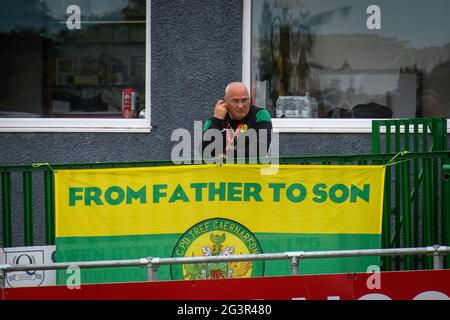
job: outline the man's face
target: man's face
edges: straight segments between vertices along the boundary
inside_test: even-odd
[[[249,96],[248,92],[246,88],[242,86],[234,86],[230,88],[227,96],[225,97],[225,101],[227,104],[227,110],[232,120],[241,120],[245,118],[249,112],[250,108],[250,103]]]

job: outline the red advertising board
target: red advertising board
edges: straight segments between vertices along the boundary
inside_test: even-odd
[[[2,289],[2,298],[8,300],[44,300],[48,299],[57,300],[79,299],[88,300],[92,299],[113,300],[117,299],[150,300],[315,300],[361,300],[368,299],[375,300],[379,299],[390,300],[450,300],[450,270],[431,271],[425,271],[368,273],[277,277],[211,280],[179,281],[88,285],[83,285],[78,289],[70,289],[65,286],[25,288],[12,288]]]

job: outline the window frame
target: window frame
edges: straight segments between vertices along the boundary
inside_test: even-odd
[[[272,121],[274,130],[281,133],[372,133],[372,121],[377,119],[333,119],[329,118],[303,119],[281,119],[273,118]],[[252,0],[243,0],[243,32],[242,37],[243,41],[242,46],[242,82],[249,88],[251,88],[251,61],[252,55],[251,46],[252,6]],[[447,130],[450,134],[450,120],[447,125]]]
[[[152,128],[151,123],[151,0],[146,0],[146,26],[145,63],[145,118],[141,119],[118,119],[96,118],[0,118],[0,132],[93,132],[98,132],[105,133],[109,132],[116,133],[150,133]]]

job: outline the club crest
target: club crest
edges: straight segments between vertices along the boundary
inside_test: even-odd
[[[203,221],[193,226],[182,235],[178,241],[173,251],[172,257],[183,257],[200,256],[207,257],[258,254],[263,252],[256,237],[244,226],[234,221],[227,219],[215,218]],[[184,279],[188,280],[211,279],[222,279],[239,278],[257,276],[262,276],[264,272],[264,263],[259,261],[255,262],[247,261],[241,262],[228,262],[187,264],[180,266],[172,266],[171,271],[172,279]]]

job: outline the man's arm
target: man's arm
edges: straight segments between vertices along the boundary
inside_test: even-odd
[[[202,157],[206,147],[210,144],[216,141],[209,141],[205,140],[205,134],[208,130],[215,129],[222,133],[223,140],[222,144],[224,147],[225,140],[225,136],[222,132],[225,127],[225,122],[224,120],[227,113],[226,104],[223,100],[219,100],[216,104],[214,110],[214,116],[206,121],[203,128],[202,141]],[[213,157],[216,157],[218,155],[212,154]]]
[[[266,109],[263,109],[258,111],[256,115],[255,129],[257,134],[258,148],[258,157],[267,157],[271,142],[272,129],[274,127],[272,126],[271,117],[269,113]],[[265,137],[262,135],[266,135]]]

